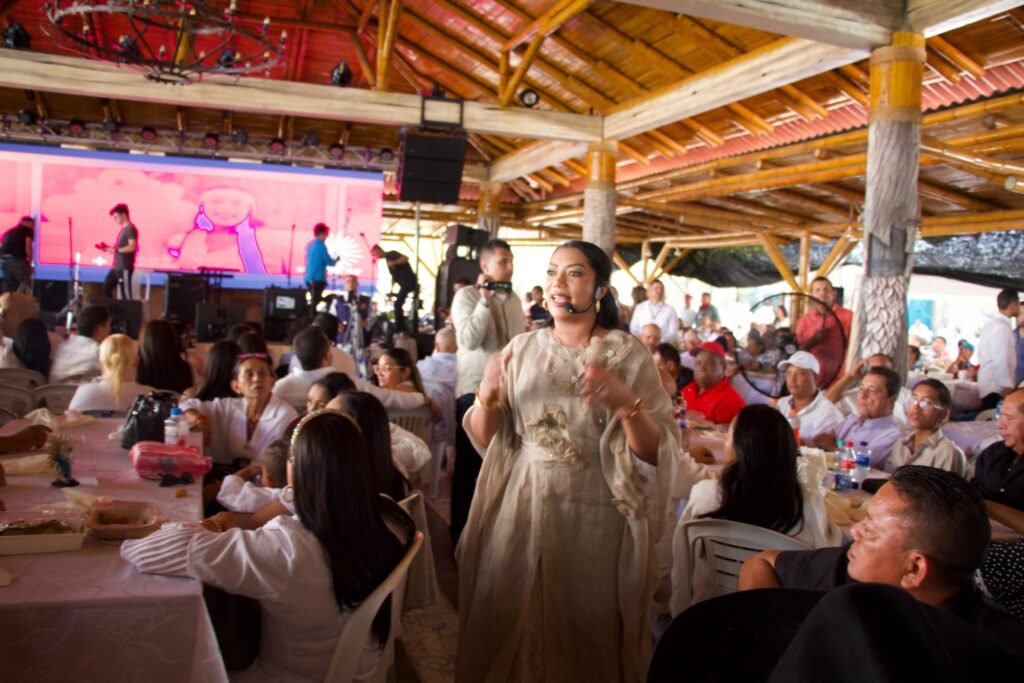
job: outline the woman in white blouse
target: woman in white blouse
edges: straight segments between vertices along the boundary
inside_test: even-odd
[[[284,436],[288,426],[299,416],[294,408],[272,394],[274,379],[270,356],[260,353],[239,354],[230,387],[240,396],[202,401],[195,399],[182,400],[180,404],[185,418],[193,429],[198,428],[203,432],[204,445],[216,464],[230,464],[240,458],[252,461],[273,441]]]
[[[80,385],[73,396],[69,405],[70,410],[83,411],[94,410],[117,411],[128,411],[138,396],[153,391],[152,387],[133,382],[138,362],[138,344],[127,335],[113,334],[104,339],[99,348],[99,362],[102,373],[101,377],[89,383]]]
[[[767,528],[793,537],[813,548],[838,546],[842,539],[841,531],[827,516],[821,482],[801,482],[798,477],[797,459],[800,455],[793,430],[781,413],[768,405],[748,405],[740,411],[731,426],[725,448],[727,466],[720,479],[704,480],[694,485],[673,537],[672,599],[671,610],[674,616],[690,605],[682,603],[683,583],[687,578],[689,550],[681,527],[688,521],[704,518],[729,520]],[[695,576],[690,578],[694,603],[713,595],[711,583],[714,579],[703,562],[697,562]]]
[[[375,492],[369,454],[360,429],[350,417],[331,411],[319,411],[305,418],[297,427],[288,472],[289,485],[293,487],[296,516],[280,515],[258,530],[225,529],[215,516],[198,523],[169,523],[147,538],[123,543],[120,555],[144,572],[190,577],[229,592],[258,599],[262,611],[260,657],[240,678],[250,680],[322,681],[327,673],[339,634],[350,612],[364,600],[402,559],[415,533],[412,521],[395,503]],[[392,624],[390,598],[376,614],[355,681],[370,681]]]

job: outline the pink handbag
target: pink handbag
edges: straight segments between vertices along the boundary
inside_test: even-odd
[[[188,473],[198,478],[210,471],[212,464],[211,458],[200,454],[198,449],[184,446],[150,441],[139,441],[132,447],[129,454],[133,465],[140,477],[148,479],[159,479],[166,474],[178,476]]]

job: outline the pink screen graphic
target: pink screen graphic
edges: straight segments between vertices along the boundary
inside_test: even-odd
[[[81,266],[111,267],[112,255],[95,247],[100,243],[115,244],[120,228],[107,213],[117,203],[127,203],[139,234],[136,269],[195,271],[202,267],[265,275],[304,274],[305,254],[315,223],[324,222],[331,228],[327,251],[340,258],[332,272],[367,276],[372,271],[368,247],[380,238],[383,180],[375,174],[334,175],[260,170],[225,164],[191,164],[186,160],[152,162],[106,155],[100,158],[0,151],[0,225],[14,225],[21,214],[40,214],[38,261],[42,264],[65,265],[79,251]],[[72,224],[69,252],[69,218]]]

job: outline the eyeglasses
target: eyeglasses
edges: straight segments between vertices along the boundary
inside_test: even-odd
[[[929,410],[946,410],[943,406],[934,402],[929,399],[910,399],[910,405],[915,406],[922,410],[928,411]]]
[[[168,487],[180,484],[191,484],[194,482],[194,478],[191,472],[186,472],[180,475],[176,475],[169,473],[165,473],[161,474],[159,484],[160,487]]]

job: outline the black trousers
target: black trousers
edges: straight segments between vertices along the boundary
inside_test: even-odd
[[[119,284],[120,299],[129,301],[132,297],[132,278],[134,270],[130,269],[121,270],[113,269],[108,272],[103,284],[102,289],[103,296],[110,299],[115,298],[115,290]]]
[[[31,290],[31,263],[18,258],[10,256],[4,256],[0,261],[3,271],[3,284],[0,288],[0,293],[22,289],[29,291]]]
[[[462,426],[463,417],[474,402],[475,394],[466,394],[457,398],[455,411],[456,431],[455,445],[456,455],[452,478],[451,507],[451,522],[450,531],[453,544],[457,544],[468,517],[478,476],[482,465],[482,458],[476,451]]]
[[[401,286],[396,296],[394,304],[395,326],[395,331],[410,333],[405,320],[404,307],[405,302],[409,294],[413,294],[417,291],[418,287],[409,287]],[[417,311],[413,310],[412,314],[414,321],[417,317]],[[415,333],[418,329],[413,329],[411,333]]]
[[[309,281],[307,284],[311,302],[310,315],[316,315],[316,308],[321,300],[327,282],[322,281]]]

